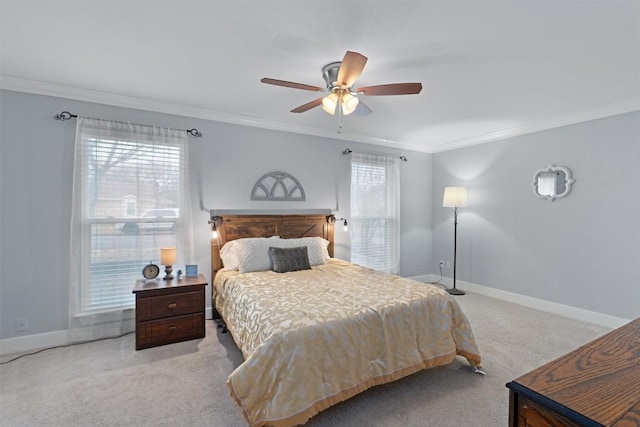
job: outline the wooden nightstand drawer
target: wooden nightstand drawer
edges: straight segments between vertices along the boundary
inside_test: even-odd
[[[136,296],[136,350],[205,337],[205,289],[207,282],[202,274],[196,277],[190,277],[179,280],[161,281],[138,281],[134,287],[133,292]]]
[[[518,404],[519,426],[534,427],[576,427],[580,425],[571,421],[570,421],[561,415],[525,398],[520,397]]]
[[[199,291],[188,292],[142,298],[138,308],[140,310],[139,317],[139,321],[146,321],[187,314],[196,313],[201,311],[204,303],[204,293]]]
[[[142,322],[137,325],[136,332],[137,345],[138,349],[198,338],[204,337],[204,317],[200,314],[184,315],[165,319]]]

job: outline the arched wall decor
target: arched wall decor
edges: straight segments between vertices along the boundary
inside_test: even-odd
[[[306,201],[304,189],[298,180],[293,176],[285,172],[275,171],[263,175],[254,185],[251,194],[251,200],[278,201]]]

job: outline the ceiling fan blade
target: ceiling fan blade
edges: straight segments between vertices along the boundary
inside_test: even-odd
[[[300,113],[305,112],[322,104],[322,99],[324,98],[320,98],[295,108],[290,112],[295,113]]]
[[[293,82],[275,79],[269,78],[262,78],[260,81],[263,83],[292,88],[305,90],[312,91],[321,91],[325,89],[315,86],[309,85]]]
[[[356,89],[357,92],[367,96],[401,95],[414,94],[420,93],[422,89],[422,83],[397,83],[395,84],[389,84],[373,86],[363,87]]]
[[[368,58],[356,52],[347,51],[343,59],[338,73],[337,80],[338,85],[343,89],[350,88],[360,75],[366,64]]]
[[[365,104],[360,100],[359,100],[358,104],[355,110],[354,109],[354,114],[358,116],[364,116],[372,113],[372,110]]]

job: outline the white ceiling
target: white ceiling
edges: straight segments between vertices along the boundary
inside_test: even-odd
[[[348,1],[261,0],[173,1],[33,1],[1,0],[1,81],[3,88],[65,97],[262,127],[433,152],[640,109],[640,1],[512,1]],[[318,93],[261,84],[262,76],[323,87],[321,68],[327,63],[341,60],[347,50],[357,51],[370,58],[355,87],[400,82],[422,82],[423,89],[420,95],[361,97],[374,112],[366,117],[345,116],[342,134],[337,133],[337,118],[317,108],[301,114],[289,113],[291,109],[319,97]]]

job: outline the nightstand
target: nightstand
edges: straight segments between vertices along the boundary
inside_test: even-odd
[[[132,292],[136,295],[136,350],[205,337],[205,287],[208,283],[202,274],[195,277],[184,277],[180,280],[166,280],[161,279],[137,281]]]

